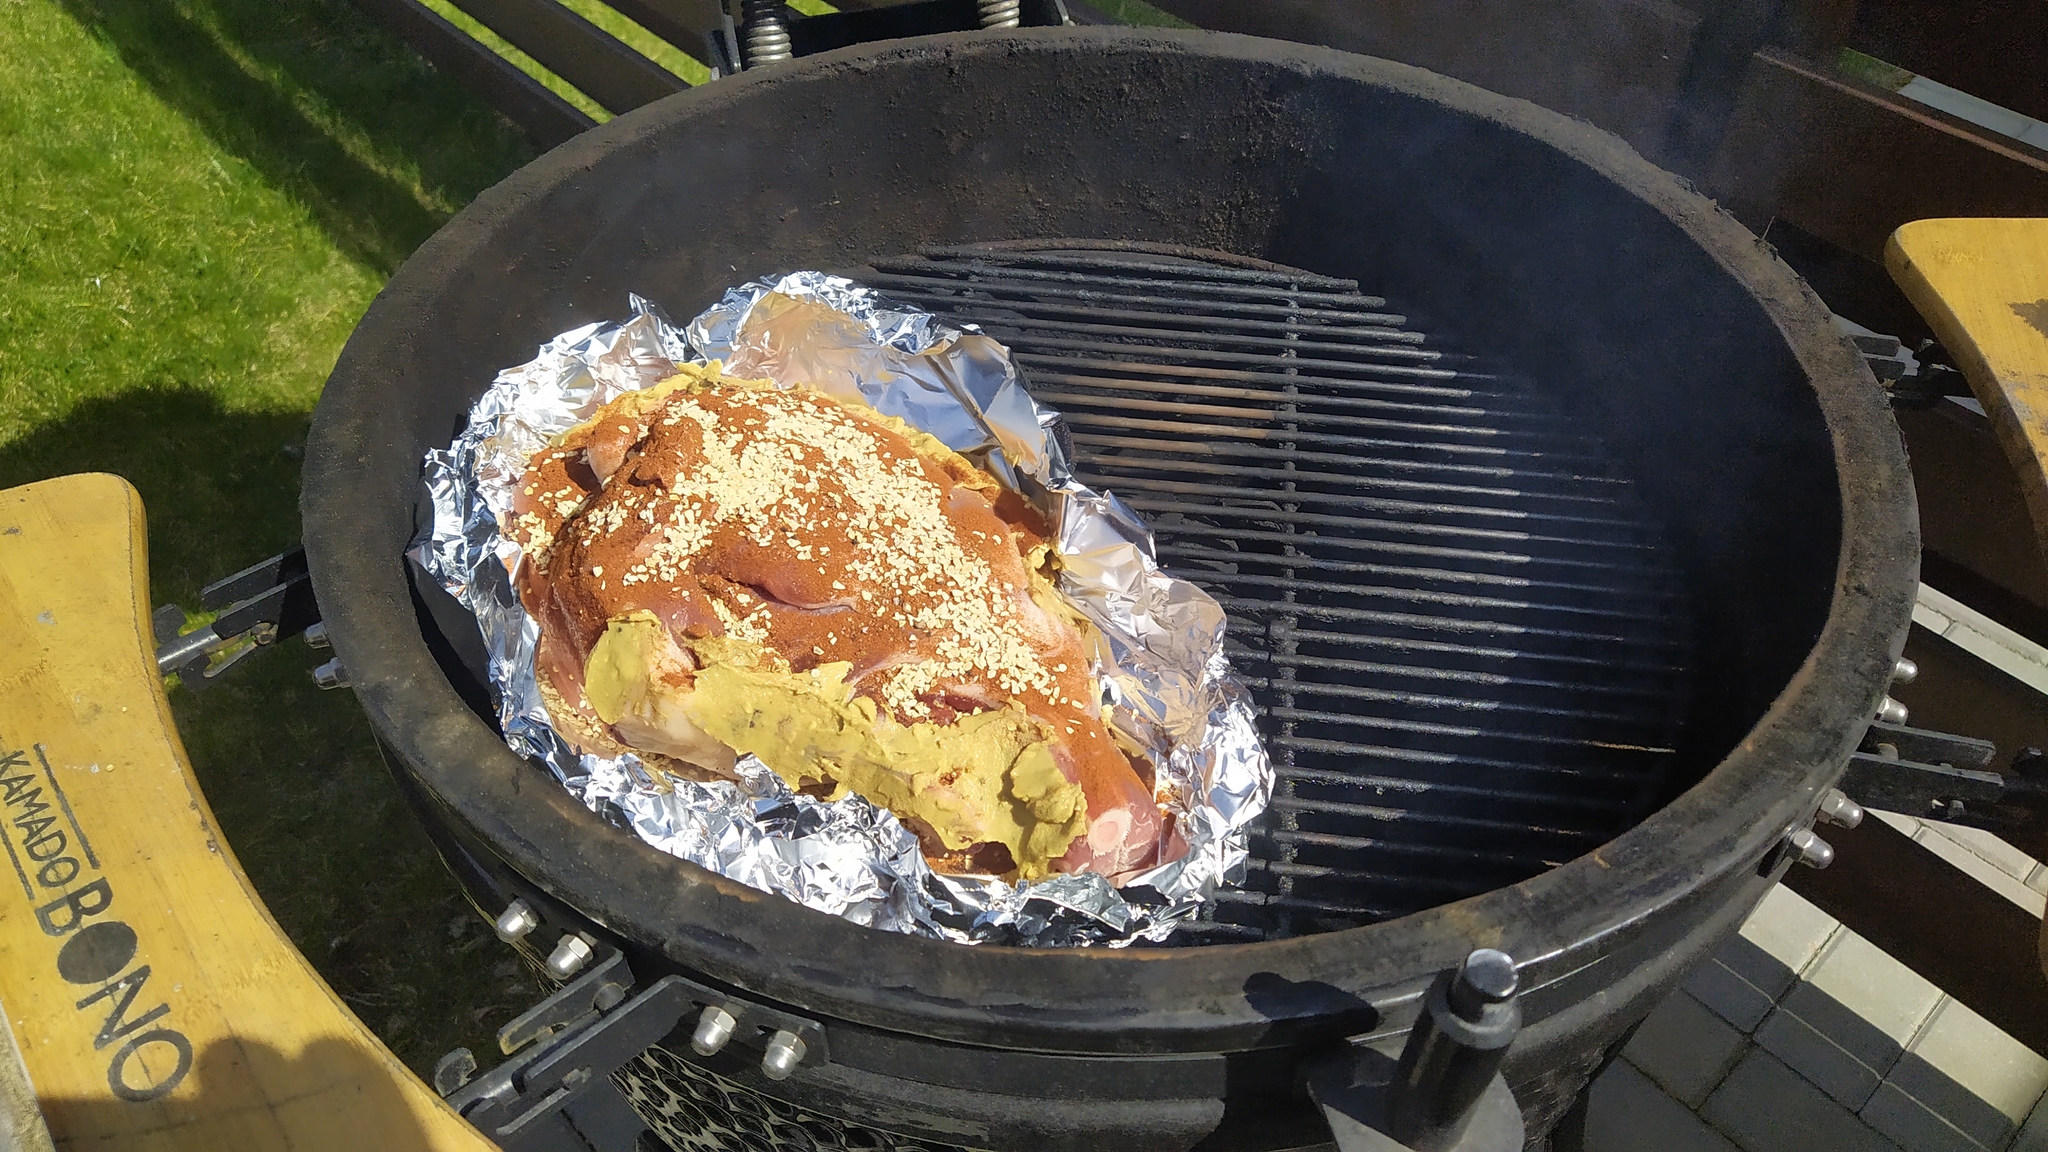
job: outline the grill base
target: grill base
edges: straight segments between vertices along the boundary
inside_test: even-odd
[[[1156,245],[1050,240],[1021,245],[945,247],[876,262],[856,275],[904,302],[983,329],[1010,346],[1033,396],[1065,413],[1077,472],[1148,518],[1164,565],[1214,594],[1229,612],[1231,658],[1253,692],[1278,779],[1271,809],[1253,831],[1250,873],[1174,940],[1186,944],[1278,938],[1381,921],[1518,882],[1594,848],[1646,816],[1667,787],[1690,691],[1690,620],[1674,558],[1632,480],[1536,381],[1443,349],[1356,283],[1219,253]]]

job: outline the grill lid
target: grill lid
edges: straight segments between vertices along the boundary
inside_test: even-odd
[[[1645,816],[1665,786],[1689,692],[1689,621],[1676,566],[1649,510],[1598,440],[1584,433],[1528,380],[1441,349],[1358,284],[1226,255],[1153,245],[1057,241],[934,249],[876,262],[856,276],[907,303],[985,330],[1010,346],[1031,394],[1065,413],[1078,476],[1143,512],[1155,531],[1162,563],[1215,595],[1231,615],[1231,658],[1253,692],[1278,779],[1271,809],[1253,831],[1251,869],[1242,887],[1223,890],[1175,943],[1235,942],[1333,930],[1407,914],[1519,881],[1593,849]]]

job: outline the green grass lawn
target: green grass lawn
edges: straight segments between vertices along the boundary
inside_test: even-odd
[[[148,510],[154,599],[195,604],[197,587],[296,542],[299,449],[316,396],[352,326],[392,270],[463,203],[531,157],[525,140],[340,0],[0,0],[0,464],[0,486],[86,469],[117,472],[137,484]],[[318,658],[297,641],[257,655],[203,695],[175,688],[172,702],[195,768],[229,841],[290,937],[352,1006],[416,1070],[461,1043],[490,1054],[489,1034],[537,992],[466,904],[399,803],[352,697],[313,689],[306,672]]]
[[[0,0],[0,487],[87,469],[118,473],[137,485],[148,508],[154,601],[196,605],[197,588],[296,542],[299,453],[315,399],[349,331],[389,274],[452,213],[533,155],[524,138],[341,0]],[[417,1071],[464,1043],[489,1062],[493,1029],[535,999],[536,989],[468,907],[399,802],[352,696],[314,690],[307,671],[320,658],[296,640],[254,656],[204,693],[174,687],[171,702],[201,784],[244,867],[290,937],[357,1012]],[[655,52],[650,36],[594,0],[566,2],[632,44]],[[1172,23],[1136,0],[1103,4],[1133,23]],[[659,59],[687,79],[702,80],[703,68],[669,49]],[[543,81],[594,109],[555,77]]]

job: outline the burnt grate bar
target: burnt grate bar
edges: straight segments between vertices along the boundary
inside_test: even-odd
[[[1217,254],[1118,242],[936,247],[876,262],[859,276],[902,302],[984,330],[1009,345],[1033,395],[1064,412],[1079,474],[1147,516],[1165,565],[1214,594],[1230,615],[1228,652],[1250,690],[1277,773],[1274,803],[1251,835],[1248,874],[1175,937],[1176,945],[1268,939],[1369,924],[1514,883],[1584,853],[1638,821],[1673,769],[1690,692],[1690,616],[1675,560],[1652,514],[1605,447],[1530,379],[1439,346],[1354,282]]]

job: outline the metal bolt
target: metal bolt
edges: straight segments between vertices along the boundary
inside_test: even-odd
[[[984,29],[1013,28],[1021,26],[1021,0],[978,0],[979,25]]]
[[[568,980],[584,967],[594,954],[590,944],[576,934],[563,934],[545,964],[549,973],[558,979]]]
[[[533,908],[524,899],[514,899],[495,921],[495,932],[501,940],[510,943],[522,938],[540,926],[541,920]]]
[[[1816,869],[1825,869],[1834,861],[1835,853],[1832,847],[1810,830],[1802,828],[1789,833],[1785,841],[1786,847],[1798,863]]]
[[[717,1006],[706,1006],[701,1013],[691,1039],[691,1048],[701,1056],[710,1056],[721,1050],[731,1038],[737,1025],[734,1017],[724,1009]]]
[[[1864,809],[1856,802],[1838,789],[1829,789],[1822,798],[1817,813],[1818,819],[1830,824],[1852,829],[1860,825],[1865,815]]]
[[[1919,670],[1916,662],[1906,658],[1902,657],[1895,661],[1892,676],[1892,682],[1896,684],[1910,684],[1916,679]]]
[[[328,649],[331,645],[327,626],[324,621],[314,623],[304,631],[303,636],[309,647],[320,650]]]
[[[312,672],[313,681],[320,689],[327,690],[350,687],[350,683],[346,671],[338,657],[317,666]]]
[[[794,1033],[781,1029],[775,1033],[768,1043],[762,1059],[762,1072],[770,1079],[780,1081],[788,1078],[804,1058],[807,1048],[805,1042]]]
[[[1876,719],[1884,723],[1895,725],[1904,725],[1908,718],[1908,710],[1905,705],[1887,695],[1883,700],[1877,713]]]
[[[1465,958],[1447,995],[1447,1002],[1453,1013],[1464,1019],[1478,1021],[1486,1005],[1503,1003],[1513,997],[1518,987],[1518,978],[1513,958],[1498,949],[1482,948],[1473,951]]]

